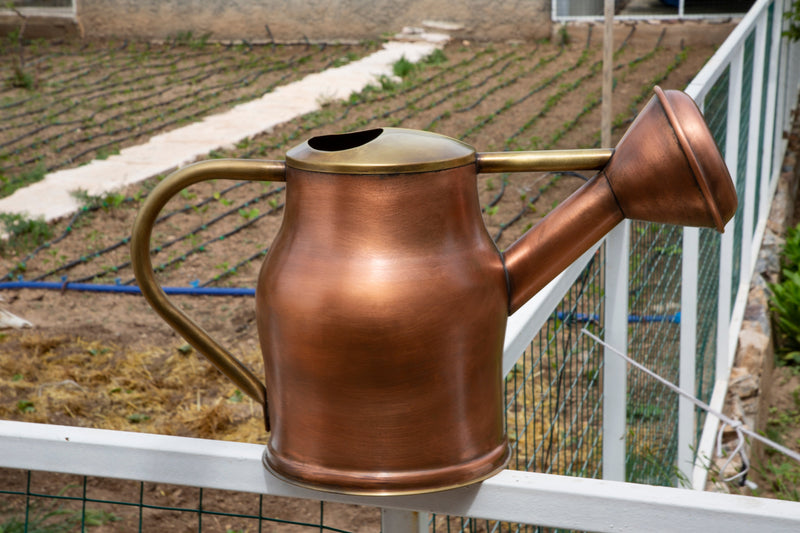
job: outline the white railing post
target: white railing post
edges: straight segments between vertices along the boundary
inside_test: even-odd
[[[431,516],[428,513],[393,509],[381,508],[381,533],[422,533],[428,531],[428,524]]]
[[[780,10],[781,1],[774,2],[772,27],[767,30],[771,32],[770,54],[767,60],[769,67],[768,76],[766,83],[767,98],[764,113],[764,137],[761,149],[763,154],[761,173],[761,204],[759,212],[766,215],[770,205],[772,193],[780,173],[774,163],[775,158],[774,154],[778,150],[774,150],[776,122],[776,114],[778,83],[778,70],[781,44],[782,18]]]
[[[787,78],[789,47],[787,38],[782,37],[777,44],[779,49],[779,57],[777,87],[776,104],[775,116],[776,120],[774,132],[776,142],[775,144],[781,147],[773,152],[773,168],[779,169],[782,164],[782,158],[786,144],[786,140],[783,135],[785,131],[787,123],[787,91]],[[779,19],[781,32],[786,29],[786,21],[782,18],[783,6],[783,2],[776,0],[775,16]]]
[[[758,179],[758,167],[760,127],[763,119],[761,108],[764,84],[763,71],[765,62],[766,32],[766,11],[762,12],[754,29],[755,35],[753,54],[750,104],[747,141],[745,199],[743,218],[743,228],[741,256],[742,267],[741,271],[739,292],[744,299],[747,297],[751,276],[758,255],[758,246],[753,247],[754,239],[754,219],[756,212],[756,183]],[[742,305],[742,311],[745,304],[743,300]]]
[[[733,257],[734,238],[736,215],[728,223],[722,236],[720,256],[719,315],[718,326],[716,375],[718,379],[724,376],[726,383],[732,360],[732,354],[735,349],[732,345],[730,328],[733,299],[732,292],[733,261],[741,261],[741,258]],[[743,40],[734,53],[730,64],[727,115],[725,154],[725,161],[735,184],[739,181],[738,158],[742,78],[744,49]]]
[[[627,369],[626,362],[608,350],[604,350],[603,377],[603,480],[625,481],[626,443]],[[609,233],[606,239],[606,268],[604,314],[604,340],[611,346],[627,354],[628,338],[628,284],[630,233],[630,221],[626,220]]]
[[[731,342],[732,285],[733,261],[738,260],[733,253],[736,216],[726,224],[720,244],[718,311],[717,317],[715,379],[710,404],[716,410],[722,409],[728,384],[735,343]],[[725,161],[735,184],[738,176],[738,144],[741,104],[742,71],[744,42],[743,37],[736,48],[731,51],[727,113],[725,156]],[[707,469],[709,458],[705,453],[711,453],[716,436],[719,420],[712,416],[707,416],[704,426],[693,471],[692,486],[695,490],[704,490],[708,473]]]
[[[686,227],[683,231],[681,289],[680,350],[679,387],[684,391],[694,396],[696,392],[697,303],[699,260],[699,229]],[[687,399],[680,396],[678,411],[678,432],[677,467],[683,480],[692,480],[694,461],[696,428],[695,423],[695,406]]]

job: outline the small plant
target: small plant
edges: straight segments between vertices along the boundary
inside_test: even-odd
[[[6,506],[0,506],[0,512],[4,515],[0,524],[0,533],[65,533],[79,530],[84,525],[84,532],[90,527],[106,525],[123,519],[110,512],[103,510],[83,509],[85,510],[66,509],[59,506],[58,502],[71,486],[67,486],[53,498],[57,498],[49,505],[37,505],[34,501],[29,505],[24,516],[8,516]]]
[[[776,315],[777,327],[779,335],[779,352],[781,360],[784,364],[791,364],[800,365],[800,273],[786,269],[783,272],[783,280],[779,283],[770,285],[772,292],[770,300],[770,308]]]
[[[85,189],[78,189],[71,192],[71,196],[77,200],[82,207],[89,209],[101,208],[105,211],[119,206],[127,200],[125,194],[112,192],[102,195],[95,195],[89,194]]]
[[[441,49],[437,48],[436,50],[421,60],[425,65],[429,65],[433,66],[442,64],[447,62],[447,57]]]
[[[783,14],[784,18],[788,21],[788,28],[783,33],[783,35],[794,41],[800,40],[800,0],[794,0],[791,4],[791,8]]]
[[[52,230],[42,217],[31,219],[20,214],[0,213],[0,223],[4,225],[4,230],[8,235],[8,241],[0,240],[0,252],[4,252],[8,249],[16,251],[21,253],[31,249],[43,243],[52,237]]]
[[[402,79],[405,79],[409,77],[417,70],[417,66],[412,62],[405,58],[403,55],[398,61],[394,63],[393,67],[393,71],[394,75]]]
[[[260,212],[257,208],[248,209],[242,208],[238,210],[239,215],[248,221],[252,220],[259,216]]]
[[[770,300],[770,307],[774,314],[779,337],[778,342],[778,352],[780,356],[780,361],[786,364],[800,365],[800,274],[798,270],[800,262],[800,226],[790,229],[781,255],[782,275],[783,279],[778,283],[769,285],[772,292]]]
[[[21,20],[20,27],[10,32],[8,39],[17,46],[17,55],[12,68],[13,72],[8,84],[13,88],[21,88],[29,90],[33,89],[36,84],[35,78],[27,71],[25,61],[24,54],[25,50],[24,45],[24,34],[27,23],[27,17],[15,7],[15,2],[11,1],[6,3],[6,8],[14,12]]]
[[[0,197],[4,197],[9,195],[17,189],[25,186],[31,183],[41,181],[44,177],[47,171],[45,166],[41,161],[33,168],[23,172],[12,180],[2,176],[0,176]]]
[[[781,255],[781,268],[786,270],[795,271],[800,270],[800,224],[796,227],[788,229],[783,249]]]

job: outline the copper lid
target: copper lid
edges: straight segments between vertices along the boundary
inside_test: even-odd
[[[301,170],[341,174],[381,174],[414,173],[448,169],[474,163],[476,157],[474,147],[452,138],[429,132],[397,128],[379,128],[351,133],[327,135],[315,137],[288,151],[286,155],[287,166]]]

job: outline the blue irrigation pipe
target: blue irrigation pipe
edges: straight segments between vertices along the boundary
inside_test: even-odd
[[[91,292],[141,294],[139,286],[121,285],[109,285],[86,283],[54,282],[17,281],[0,283],[0,289],[34,289],[57,290],[73,290]],[[165,293],[173,295],[202,295],[225,296],[255,296],[255,288],[230,288],[208,287],[191,287],[162,287]]]
[[[0,290],[7,289],[21,289],[72,290],[90,292],[141,294],[138,286],[118,284],[110,285],[105,284],[58,282],[26,281],[21,280],[13,282],[0,282]],[[166,294],[177,295],[243,296],[255,296],[255,288],[227,288],[191,286],[189,287],[161,287]],[[662,315],[629,315],[628,323],[664,322],[680,323],[680,312],[674,314]],[[556,312],[555,319],[582,322],[599,322],[599,315],[593,314]]]

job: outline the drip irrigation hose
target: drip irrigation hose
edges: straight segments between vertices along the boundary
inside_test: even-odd
[[[141,294],[139,287],[134,285],[113,284],[115,285],[71,282],[55,282],[23,281],[0,282],[0,290],[12,290],[29,289],[89,292],[127,294]],[[212,296],[255,296],[255,289],[246,287],[211,287],[203,286],[178,287],[162,287],[165,293],[171,295]],[[681,314],[679,312],[674,314],[660,315],[629,315],[628,323],[663,322],[680,323]],[[599,322],[599,315],[567,312],[556,312],[550,318],[571,322]]]

